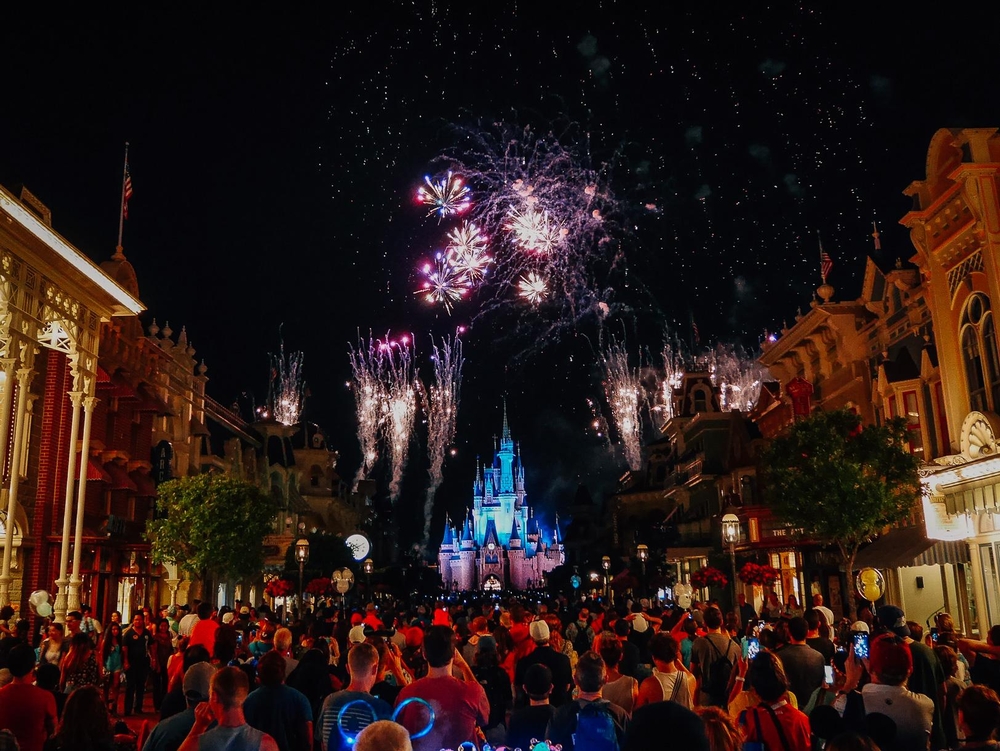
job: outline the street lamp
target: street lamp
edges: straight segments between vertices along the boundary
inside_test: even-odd
[[[734,509],[730,507],[722,518],[722,536],[724,544],[729,546],[729,550],[731,559],[732,579],[733,596],[732,605],[734,611],[739,619],[739,608],[737,604],[737,581],[735,551],[735,547],[740,538],[740,521],[738,516],[734,513]]]
[[[364,572],[366,576],[366,587],[369,591],[368,596],[370,599],[371,595],[371,576],[374,570],[374,564],[372,558],[366,558],[362,564]]]
[[[647,545],[643,544],[639,544],[637,547],[637,556],[641,564],[641,577],[642,575],[641,587],[642,593],[645,594],[646,564],[649,557],[649,550]]]
[[[609,556],[606,555],[601,558],[601,564],[604,571],[604,583],[605,597],[608,597],[609,585],[609,573],[611,565],[611,560]]]
[[[300,617],[304,615],[303,598],[304,597],[303,584],[304,565],[308,561],[310,544],[307,538],[300,538],[295,544],[295,557],[299,565],[299,588],[298,592],[299,596],[300,613]]]

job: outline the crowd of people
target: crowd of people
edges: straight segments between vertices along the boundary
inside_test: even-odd
[[[27,620],[4,626],[0,642],[0,751],[228,750],[333,751],[436,751],[461,748],[584,751],[655,748],[786,751],[939,751],[943,749],[996,749],[1000,713],[1000,626],[992,628],[985,643],[963,637],[945,612],[927,632],[889,604],[855,622],[836,622],[818,595],[808,610],[769,597],[760,614],[741,597],[737,608],[725,615],[716,605],[695,602],[688,609],[662,608],[643,600],[615,607],[599,602],[494,597],[385,603],[350,612],[328,604],[286,626],[265,607],[214,608],[210,603],[137,612],[125,629],[116,613],[105,628],[85,610],[68,613],[64,623],[50,623],[32,640]],[[152,692],[152,713],[146,711],[146,691]]]

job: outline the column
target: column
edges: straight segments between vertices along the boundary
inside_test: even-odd
[[[68,595],[68,610],[78,609],[80,605],[79,595],[81,583],[80,573],[82,554],[82,538],[84,514],[86,497],[87,468],[89,460],[89,453],[93,411],[98,399],[93,396],[89,396],[84,399],[84,421],[80,462],[81,468],[78,487],[73,563]]]
[[[13,532],[17,506],[17,496],[20,479],[19,469],[24,448],[23,436],[27,401],[27,394],[34,372],[31,368],[22,368],[17,371],[18,400],[16,410],[14,440],[11,455],[10,465],[11,469],[8,499],[6,533],[2,567],[0,571],[0,604],[10,604],[10,585],[12,578],[10,573],[13,548]],[[7,403],[6,393],[3,401]]]
[[[77,439],[79,428],[80,409],[84,392],[72,391],[67,393],[72,403],[71,431],[68,446],[67,471],[65,488],[63,525],[61,543],[59,576],[56,581],[57,591],[54,610],[56,621],[62,623],[68,610],[68,577],[70,542],[77,449]],[[86,467],[81,467],[81,473],[86,474]]]

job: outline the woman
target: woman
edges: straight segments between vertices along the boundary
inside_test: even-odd
[[[704,723],[710,751],[739,751],[742,747],[742,735],[731,718],[721,709],[717,707],[700,707],[695,710]]]
[[[631,715],[638,697],[639,687],[638,681],[633,677],[621,674],[618,669],[623,653],[622,647],[615,635],[605,633],[598,638],[598,652],[604,661],[606,670],[606,681],[600,692],[603,698],[620,707]]]
[[[321,648],[312,648],[303,655],[295,669],[287,676],[285,684],[303,694],[309,702],[315,718],[319,718],[324,699],[333,692],[334,687],[329,669],[327,654]],[[315,733],[315,747],[320,749],[319,740],[319,735],[321,723],[317,722],[314,727]],[[325,646],[322,640],[317,640],[318,644]]]
[[[764,614],[767,621],[772,622],[778,620],[783,614],[783,609],[776,593],[772,591],[767,595],[764,607]]]
[[[86,686],[73,692],[67,700],[57,734],[44,745],[45,751],[114,751],[115,743],[108,712],[97,689],[92,686]]]
[[[804,610],[799,604],[796,596],[794,593],[790,593],[788,597],[786,606],[784,611],[784,615],[789,618],[802,617],[804,614]]]
[[[563,626],[558,616],[554,613],[547,613],[544,618],[550,630],[550,646],[556,651],[567,656],[570,661],[571,669],[575,669],[578,660],[578,656],[571,642],[563,636]]]
[[[105,631],[101,644],[101,660],[104,670],[104,700],[109,712],[113,715],[117,715],[117,708],[123,669],[122,636],[120,621],[112,621]]]
[[[60,666],[62,661],[68,650],[69,645],[64,638],[64,629],[63,624],[52,622],[48,628],[48,637],[40,644],[39,651],[39,664],[44,663]]]
[[[80,632],[74,635],[71,640],[70,648],[61,665],[61,673],[60,684],[64,693],[71,694],[75,689],[87,686],[99,686],[101,679],[101,669],[96,658],[94,646],[88,634]]]
[[[168,680],[168,664],[173,651],[173,641],[169,621],[164,618],[157,622],[153,640],[153,646],[151,652],[151,677],[153,685],[153,698],[154,708],[158,713],[162,701],[167,692]]]
[[[15,615],[14,609],[9,605],[7,605],[0,609],[0,638],[7,636],[14,636],[10,621]]]
[[[781,663],[777,656],[769,652],[762,652],[749,664],[748,677],[761,702],[758,706],[751,706],[739,714],[738,723],[746,741],[761,743],[764,748],[772,749],[783,748],[787,751],[811,751],[811,738],[809,720],[805,714],[788,703],[789,683]]]

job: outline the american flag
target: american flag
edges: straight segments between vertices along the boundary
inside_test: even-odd
[[[700,344],[700,334],[699,330],[692,313],[690,317],[690,322],[692,333],[692,337],[694,345]]]
[[[823,283],[825,285],[827,277],[833,266],[833,262],[832,259],[822,246],[822,241],[818,231],[817,234],[820,253],[820,264],[821,278]]]
[[[123,216],[128,219],[128,203],[133,194],[132,181],[127,161],[125,167],[125,171],[123,191]]]

